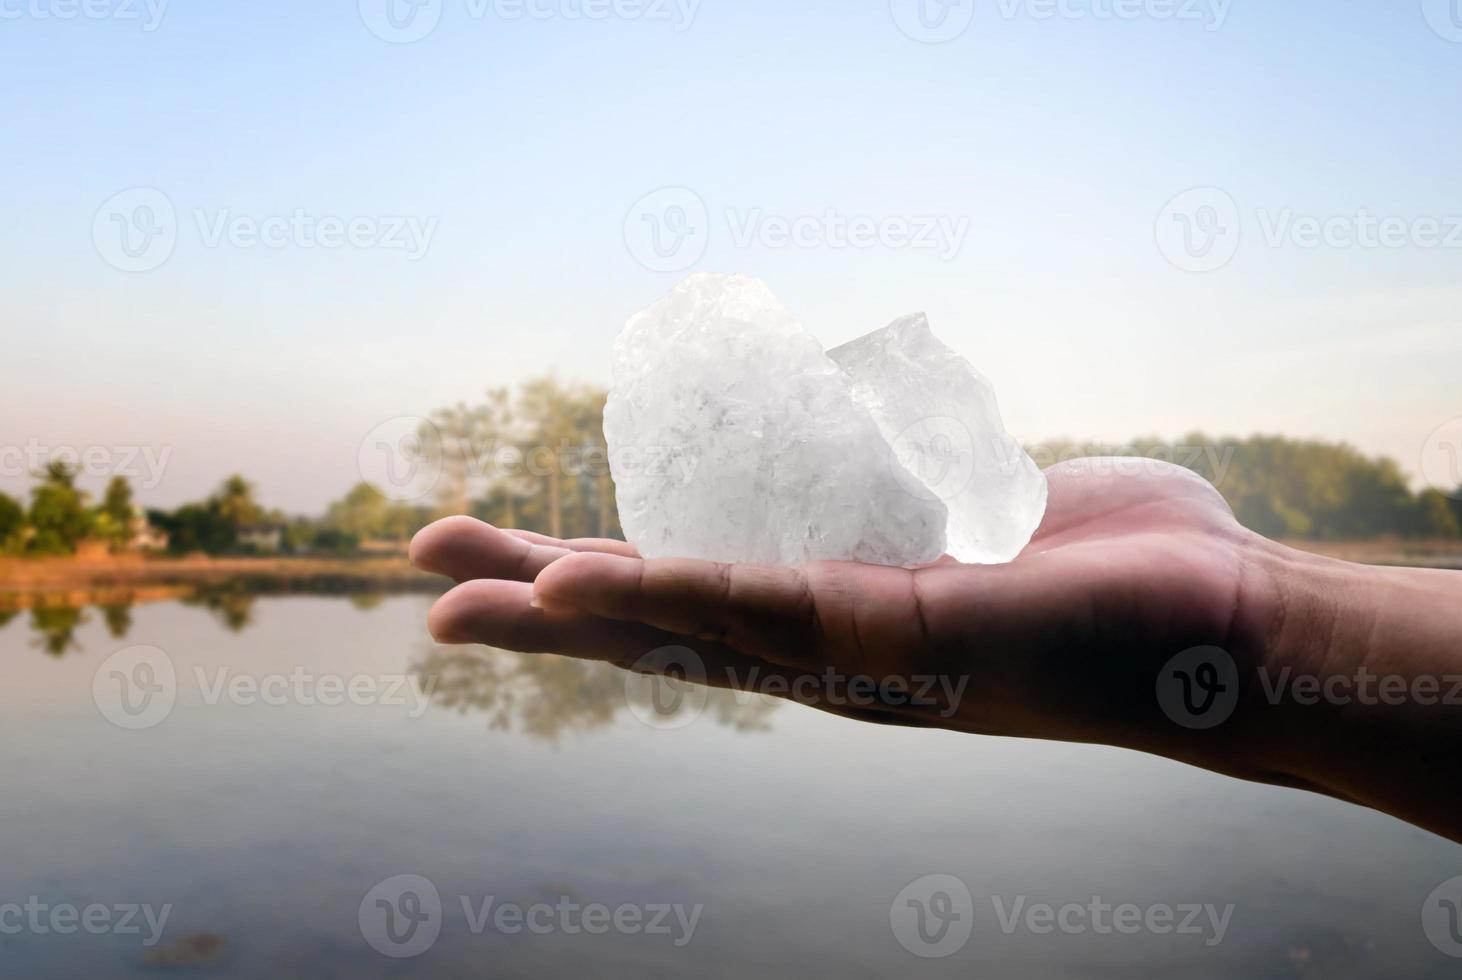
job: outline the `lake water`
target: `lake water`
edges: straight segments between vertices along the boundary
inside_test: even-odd
[[[1085,977],[1457,977],[1462,966],[1428,941],[1420,911],[1435,887],[1462,871],[1462,849],[1381,815],[1307,794],[1255,786],[1124,751],[872,727],[805,709],[715,694],[701,712],[693,698],[667,714],[610,668],[551,658],[433,648],[423,631],[429,596],[232,598],[18,613],[0,628],[0,661],[6,668],[0,728],[0,973],[7,977],[320,977]],[[1101,904],[1135,906],[1119,932]],[[1041,917],[1074,902],[1062,928]]]

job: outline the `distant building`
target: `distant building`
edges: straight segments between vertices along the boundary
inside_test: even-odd
[[[138,510],[129,522],[126,546],[127,551],[141,552],[164,551],[168,548],[170,538],[167,533],[149,522],[144,513]]]
[[[261,553],[278,553],[283,547],[284,528],[277,525],[245,525],[238,528],[236,539],[238,546]]]

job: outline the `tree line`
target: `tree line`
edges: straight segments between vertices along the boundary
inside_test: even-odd
[[[139,510],[125,477],[114,477],[96,503],[75,485],[76,471],[54,461],[39,475],[27,506],[0,493],[0,550],[11,554],[66,555],[91,540],[121,551],[154,534],[173,553],[229,554],[260,550],[259,528],[268,531],[269,552],[351,554],[373,544],[403,546],[418,529],[440,516],[465,513],[500,526],[521,528],[559,537],[621,537],[602,428],[605,390],[541,377],[516,387],[490,390],[480,402],[443,407],[424,420],[409,449],[412,464],[430,466],[437,479],[427,499],[399,501],[366,482],[358,483],[317,517],[290,516],[260,505],[253,485],[240,474],[229,477],[206,499],[171,510]],[[1382,536],[1462,538],[1462,486],[1448,495],[1432,487],[1415,492],[1394,460],[1368,456],[1346,444],[1263,435],[1215,438],[1193,432],[1178,442],[1149,437],[1121,445],[1056,440],[1027,448],[1041,466],[1083,456],[1116,456],[1165,460],[1190,468],[1212,482],[1232,506],[1240,523],[1274,538],[1358,539]]]

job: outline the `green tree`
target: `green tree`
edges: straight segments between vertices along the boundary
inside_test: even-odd
[[[133,490],[125,477],[117,475],[108,482],[100,509],[119,525],[127,525],[133,517]]]
[[[519,443],[528,480],[537,482],[541,506],[526,508],[527,516],[536,517],[541,526],[531,528],[557,537],[612,536],[618,533],[603,434],[603,410],[606,394],[602,389],[585,385],[565,385],[550,376],[525,383],[518,394],[517,411],[520,420]]]
[[[76,471],[62,461],[51,461],[41,476],[41,482],[33,489],[29,523],[35,532],[29,543],[29,550],[39,554],[73,554],[77,544],[87,533],[90,526],[84,496],[75,486]]]
[[[375,487],[362,481],[353,487],[342,498],[332,503],[327,510],[324,522],[327,527],[335,531],[361,538],[377,537],[385,534],[391,504]]]
[[[1462,535],[1462,524],[1453,506],[1457,502],[1435,489],[1427,489],[1421,493],[1418,502],[1419,525],[1418,532],[1426,536],[1455,537]]]
[[[133,492],[126,478],[119,475],[112,478],[107,485],[102,502],[96,514],[94,534],[111,542],[114,549],[118,549],[125,545],[130,535],[133,518]]]
[[[25,514],[24,509],[18,501],[0,492],[0,551],[9,550],[17,546],[20,533],[25,523]]]
[[[255,499],[255,488],[240,475],[235,474],[227,478],[209,500],[218,517],[236,532],[241,527],[259,522],[263,513],[262,509]]]

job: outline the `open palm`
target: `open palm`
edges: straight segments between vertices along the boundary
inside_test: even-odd
[[[1185,649],[1219,646],[1241,659],[1257,655],[1272,605],[1250,558],[1270,545],[1238,524],[1213,486],[1185,469],[1148,460],[1088,458],[1048,469],[1051,496],[1043,524],[1025,551],[1010,565],[974,566],[946,560],[914,570],[831,561],[781,569],[682,559],[642,559],[624,542],[594,539],[562,541],[457,516],[424,528],[411,545],[415,564],[461,583],[435,603],[429,628],[441,643],[481,643],[526,652],[547,652],[655,669],[645,654],[668,646],[689,647],[701,658],[707,683],[763,691],[865,720],[975,732],[1128,745],[1262,780],[1267,774],[1237,770],[1225,741],[1242,737],[1242,725],[1200,738],[1163,717],[1153,686],[1165,662]]]

